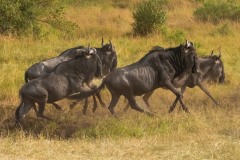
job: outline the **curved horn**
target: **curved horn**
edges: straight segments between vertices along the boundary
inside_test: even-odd
[[[88,45],[88,54],[90,54],[90,42]]]
[[[212,50],[210,55],[212,56],[214,52],[214,50]]]
[[[186,40],[186,44],[184,45],[188,48],[189,47],[194,47],[194,46],[193,42]]]
[[[104,40],[102,36],[102,48],[104,45]]]
[[[190,47],[190,43],[186,38],[186,44],[185,45],[186,47]]]
[[[221,56],[221,47],[218,48],[219,52],[219,59]]]

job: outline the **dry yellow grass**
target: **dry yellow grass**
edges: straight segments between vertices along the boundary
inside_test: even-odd
[[[240,80],[239,31],[240,27],[238,23],[228,22],[223,22],[217,26],[207,23],[196,22],[192,13],[199,4],[192,1],[169,0],[167,18],[167,26],[170,31],[180,30],[185,33],[186,37],[197,45],[197,50],[200,55],[208,55],[212,49],[216,49],[221,46],[226,75],[226,83],[222,85],[213,84],[207,85],[209,90],[220,103],[219,107],[215,106],[199,88],[187,89],[184,99],[192,114],[185,114],[178,106],[172,114],[168,115],[168,108],[175,97],[171,92],[161,89],[157,90],[149,100],[156,117],[149,117],[131,110],[124,114],[122,110],[126,104],[122,97],[116,108],[120,120],[114,119],[106,108],[99,107],[94,115],[89,108],[86,116],[82,115],[81,108],[82,104],[70,111],[68,107],[70,101],[64,100],[58,103],[64,106],[63,111],[57,111],[48,104],[46,108],[46,115],[50,116],[58,122],[50,122],[35,118],[35,114],[31,111],[25,119],[25,129],[13,129],[14,117],[14,111],[19,104],[18,91],[23,84],[23,74],[27,67],[40,60],[55,56],[65,49],[79,45],[86,45],[90,42],[92,46],[100,46],[102,36],[106,41],[110,38],[118,50],[119,66],[123,66],[135,62],[145,54],[153,46],[158,45],[165,47],[179,45],[168,40],[160,34],[146,37],[134,37],[129,34],[132,30],[131,25],[133,21],[130,8],[121,9],[111,6],[90,6],[85,8],[76,6],[67,8],[67,18],[77,23],[80,27],[78,31],[79,38],[71,40],[65,40],[52,36],[45,39],[35,40],[29,38],[17,39],[10,37],[0,37],[0,83],[0,159],[172,159],[240,159],[240,130],[239,126],[240,98],[239,84]],[[226,23],[234,34],[223,36],[210,34]],[[110,100],[109,92],[104,91],[103,98],[108,104]],[[138,103],[145,108],[143,101],[138,97]],[[139,0],[133,0],[134,5]]]
[[[216,136],[200,135],[203,136],[209,136],[203,140],[198,135],[188,136],[184,139],[184,143],[179,139],[179,135],[176,135],[176,139],[168,136],[157,136],[139,139],[131,138],[127,138],[120,140],[105,139],[101,140],[88,140],[90,141],[83,140],[52,141],[44,139],[38,139],[38,140],[30,138],[26,139],[18,139],[16,143],[13,140],[3,141],[2,146],[5,148],[10,148],[7,152],[2,150],[0,154],[2,159],[67,159],[131,159],[173,159],[171,160],[188,159],[190,160],[195,159],[239,159],[239,145],[240,141],[238,139],[232,140],[227,140],[223,137]]]

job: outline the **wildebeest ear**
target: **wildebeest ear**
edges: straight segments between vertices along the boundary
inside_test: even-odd
[[[214,50],[212,50],[210,55],[212,56],[214,52]]]
[[[193,42],[191,42],[187,40],[186,41],[185,47],[186,45],[187,49],[189,47],[193,47],[194,46]]]
[[[102,36],[102,48],[104,45],[104,40]]]
[[[89,52],[89,54],[97,54],[97,50],[95,48],[91,48]]]

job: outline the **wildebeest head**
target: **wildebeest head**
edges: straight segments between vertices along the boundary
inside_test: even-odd
[[[93,58],[97,63],[97,68],[95,74],[96,77],[102,77],[103,72],[102,71],[102,62],[98,54],[97,55],[97,50],[94,48],[92,48],[88,47],[88,54],[86,54],[87,58]]]
[[[102,63],[100,57],[99,57],[95,48],[90,48],[90,44],[88,47],[84,47],[80,49],[77,49],[75,55],[77,60],[77,58],[85,58],[86,60],[90,60],[90,59],[95,62],[96,62],[97,65],[95,75],[97,77],[101,77],[102,75]],[[91,67],[95,67],[94,64],[90,64],[88,64],[93,66]]]
[[[102,47],[97,50],[98,51],[98,55],[99,55],[102,61],[103,69],[103,75],[106,75],[113,70],[116,69],[117,65],[117,56],[115,48],[111,41],[109,41],[109,44],[104,44],[104,41],[102,37]]]
[[[223,63],[221,59],[221,52],[219,48],[219,53],[220,51],[219,55],[212,55],[214,54],[213,51],[212,51],[210,56],[208,57],[212,59],[214,64],[213,65],[212,70],[211,68],[211,73],[212,75],[210,76],[214,77],[212,79],[216,82],[223,83],[225,78],[224,67]]]
[[[198,61],[197,53],[196,55],[196,50],[192,42],[186,40],[186,41],[185,45],[181,45],[183,44],[179,45],[181,46],[181,50],[185,55],[186,62],[186,66],[189,68],[192,68],[192,73],[197,73],[201,72],[199,70],[199,65],[197,59]]]

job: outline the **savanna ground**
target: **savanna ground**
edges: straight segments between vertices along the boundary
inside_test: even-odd
[[[121,8],[112,4],[117,4],[117,1],[108,0],[98,6],[92,1],[81,6],[77,4],[67,7],[66,14],[67,18],[79,25],[78,38],[60,38],[51,33],[38,39],[24,38],[0,37],[0,61],[1,65],[0,72],[0,142],[0,159],[240,159],[240,121],[239,117],[240,111],[240,89],[239,85],[240,75],[240,60],[239,51],[240,23],[224,21],[216,25],[209,23],[203,23],[195,20],[192,13],[200,4],[192,1],[169,0],[167,18],[168,37],[157,34],[145,37],[135,37],[131,35],[133,22],[132,9],[137,0],[130,1],[129,7]],[[221,46],[222,54],[222,59],[225,65],[226,80],[225,84],[206,84],[214,97],[219,101],[220,105],[216,107],[199,88],[187,89],[184,100],[192,114],[186,114],[178,106],[172,114],[168,114],[168,109],[175,97],[169,90],[158,89],[150,99],[150,103],[155,114],[153,118],[132,110],[123,113],[126,103],[122,97],[116,108],[119,119],[115,119],[106,108],[98,107],[97,111],[93,114],[90,106],[86,115],[82,115],[82,102],[71,111],[68,107],[70,103],[67,99],[57,103],[64,107],[61,112],[48,105],[46,109],[46,115],[51,116],[55,121],[51,122],[36,118],[32,110],[25,118],[23,128],[12,128],[14,121],[14,113],[19,103],[18,91],[24,83],[23,73],[32,63],[58,55],[62,51],[78,45],[85,45],[89,43],[93,46],[100,46],[102,36],[106,40],[111,39],[117,50],[119,62],[118,67],[133,63],[146,54],[151,47],[157,45],[168,47],[179,45],[177,35],[169,35],[177,31],[196,44],[198,54],[202,56],[210,54],[211,50]],[[111,101],[108,91],[104,91],[103,98],[107,104]],[[138,97],[138,103],[145,108],[143,101]],[[223,34],[224,29],[227,34]]]

